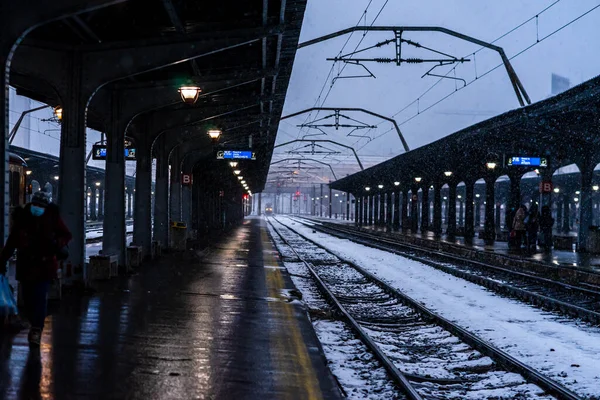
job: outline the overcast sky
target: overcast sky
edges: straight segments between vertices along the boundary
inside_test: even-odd
[[[323,106],[362,107],[387,116],[395,116],[410,147],[420,147],[475,123],[520,106],[504,69],[499,68],[409,121],[404,122],[464,84],[446,78],[414,104],[417,98],[439,79],[431,77],[420,78],[434,64],[364,64],[377,78],[338,79]],[[496,43],[511,57],[599,4],[599,0],[513,0],[493,1],[471,0],[431,0],[411,1],[389,0],[374,25],[441,26],[490,42],[532,17],[539,16]],[[600,71],[600,7],[510,61],[533,102],[547,98],[551,91],[551,74],[555,73],[568,78],[573,86],[598,75]],[[284,115],[314,106],[324,84],[324,97],[341,66],[337,64],[333,75],[326,79],[332,63],[325,58],[337,56],[348,37],[344,36],[298,50],[284,108]],[[309,0],[301,33],[301,42],[356,25],[364,11],[370,0]],[[456,66],[456,77],[471,81],[500,63],[497,52],[486,50],[471,54],[481,47],[437,33],[407,33],[402,37],[458,57],[466,56],[472,61]],[[367,134],[375,140],[346,137],[347,131],[329,132],[327,136],[315,136],[311,138],[339,140],[360,150],[358,154],[389,156],[402,153],[401,142],[393,131],[383,135],[392,126],[386,122]],[[276,143],[281,143],[298,138],[299,130],[295,125],[314,118],[314,113],[308,120],[307,115],[281,122]],[[393,44],[359,54],[364,58],[396,56]],[[367,34],[359,49],[394,37],[391,32]],[[439,58],[439,55],[403,45],[403,57]],[[373,0],[366,14],[366,25],[370,25],[387,0]],[[344,53],[353,52],[363,35],[355,33],[346,46]],[[348,65],[341,76],[363,74],[363,68]],[[381,120],[347,114],[369,124],[377,124]],[[453,69],[453,65],[434,69],[434,73],[444,74]],[[540,14],[542,10],[556,2],[551,8]],[[330,114],[321,112],[319,118]]]

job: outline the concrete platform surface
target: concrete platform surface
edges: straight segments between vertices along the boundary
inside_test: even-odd
[[[0,352],[0,399],[32,398],[57,399],[337,399],[341,396],[324,358],[302,302],[294,301],[291,281],[281,266],[262,219],[250,219],[234,230],[200,260],[178,255],[165,256],[161,261],[143,266],[140,273],[132,277],[102,283],[97,294],[89,297],[65,297],[47,319],[41,348],[37,351],[28,349],[25,331],[15,336],[2,335]]]

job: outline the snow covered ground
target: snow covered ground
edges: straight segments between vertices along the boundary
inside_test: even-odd
[[[93,228],[86,232],[86,239],[95,239],[99,238],[103,236],[103,231],[102,227],[98,228]],[[127,233],[132,232],[133,228],[133,224],[130,224],[126,225]]]
[[[313,233],[311,228],[304,226],[285,217],[277,217],[280,221],[290,226],[329,249],[334,253],[368,270],[436,312],[467,329],[579,394],[594,399],[600,399],[600,328],[592,327],[559,317],[514,300],[501,297],[479,286],[444,273],[426,265],[386,252],[320,233]]]

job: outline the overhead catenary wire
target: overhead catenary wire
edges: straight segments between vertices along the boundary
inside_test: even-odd
[[[385,8],[389,1],[390,0],[386,0],[372,21],[370,26],[373,26]],[[320,106],[321,108],[329,96],[334,86],[337,79],[334,78],[331,83],[327,92]],[[368,32],[364,32],[360,40],[357,44],[354,49],[350,54],[356,54],[359,47],[364,40]],[[335,78],[339,78],[345,69],[348,64],[344,63],[340,70],[339,70]],[[348,42],[353,32],[349,36],[344,46],[340,52],[339,52],[337,57],[340,57],[344,48]],[[363,14],[365,16],[368,9],[372,2],[371,0],[367,6]],[[330,71],[331,72],[335,66],[337,62],[334,62]],[[308,120],[310,113],[309,113],[303,124],[304,125]],[[356,25],[357,27],[360,22],[360,18]],[[326,83],[329,78],[329,74],[326,81]],[[367,132],[371,132],[370,128]],[[322,94],[324,86],[321,91]],[[317,117],[319,112],[317,111]]]
[[[327,85],[327,83],[334,72],[336,63],[333,63],[323,84],[315,102],[313,107],[319,107],[319,102]],[[374,0],[370,0],[365,9],[361,15],[355,26],[358,26],[363,18],[366,14],[373,1]],[[338,53],[338,57],[342,54],[345,48],[348,44],[354,33],[351,33],[346,40],[342,47]],[[304,124],[310,119],[311,113],[307,114],[307,115],[303,124]],[[297,139],[299,139],[301,134],[302,134],[303,128],[300,128],[298,132]],[[325,99],[321,104],[324,104]]]
[[[509,58],[510,61],[521,55],[537,45],[561,31],[597,9],[600,8],[600,3],[564,24],[548,34],[540,38],[538,33],[534,42]],[[488,70],[467,83],[463,87],[457,88],[430,105],[423,109],[419,109],[417,113],[397,124],[401,126],[409,122],[425,112],[439,104],[459,91],[464,89],[504,65],[501,63]],[[443,79],[455,71],[457,66],[453,66],[443,77],[439,79],[416,99],[409,103],[392,116],[395,117],[419,101],[426,94],[439,84]],[[499,37],[491,42],[494,43],[510,34],[534,19],[538,19],[540,15],[561,1],[557,0],[535,15]],[[394,130],[390,129],[372,139],[375,140]],[[483,49],[483,47],[470,54],[474,55]],[[357,150],[359,150],[365,147],[369,143],[366,143]],[[382,120],[378,125],[384,122]]]
[[[328,98],[335,83],[336,79],[333,79],[328,91],[322,101],[320,101],[328,82],[335,70],[336,63],[334,62],[332,65],[315,102],[313,107],[318,107],[320,102],[320,106],[322,106]],[[369,2],[355,25],[358,26],[364,18],[366,22],[367,13],[374,0],[369,0]],[[389,0],[386,0],[371,23],[371,27],[374,24],[383,11]],[[352,33],[351,33],[338,53],[338,57],[342,55],[344,50],[352,37]],[[298,131],[296,139],[299,139],[305,129],[302,126]],[[354,50],[356,51],[366,36],[366,31]],[[311,117],[312,113],[308,113],[302,125],[305,125]],[[335,77],[339,77],[345,68],[345,64]],[[317,111],[314,118],[318,117],[320,111]],[[287,136],[291,134],[286,132]]]

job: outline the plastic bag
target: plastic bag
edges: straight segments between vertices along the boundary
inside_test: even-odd
[[[18,314],[17,304],[13,292],[10,287],[7,276],[0,275],[0,319],[5,320],[9,317]]]

